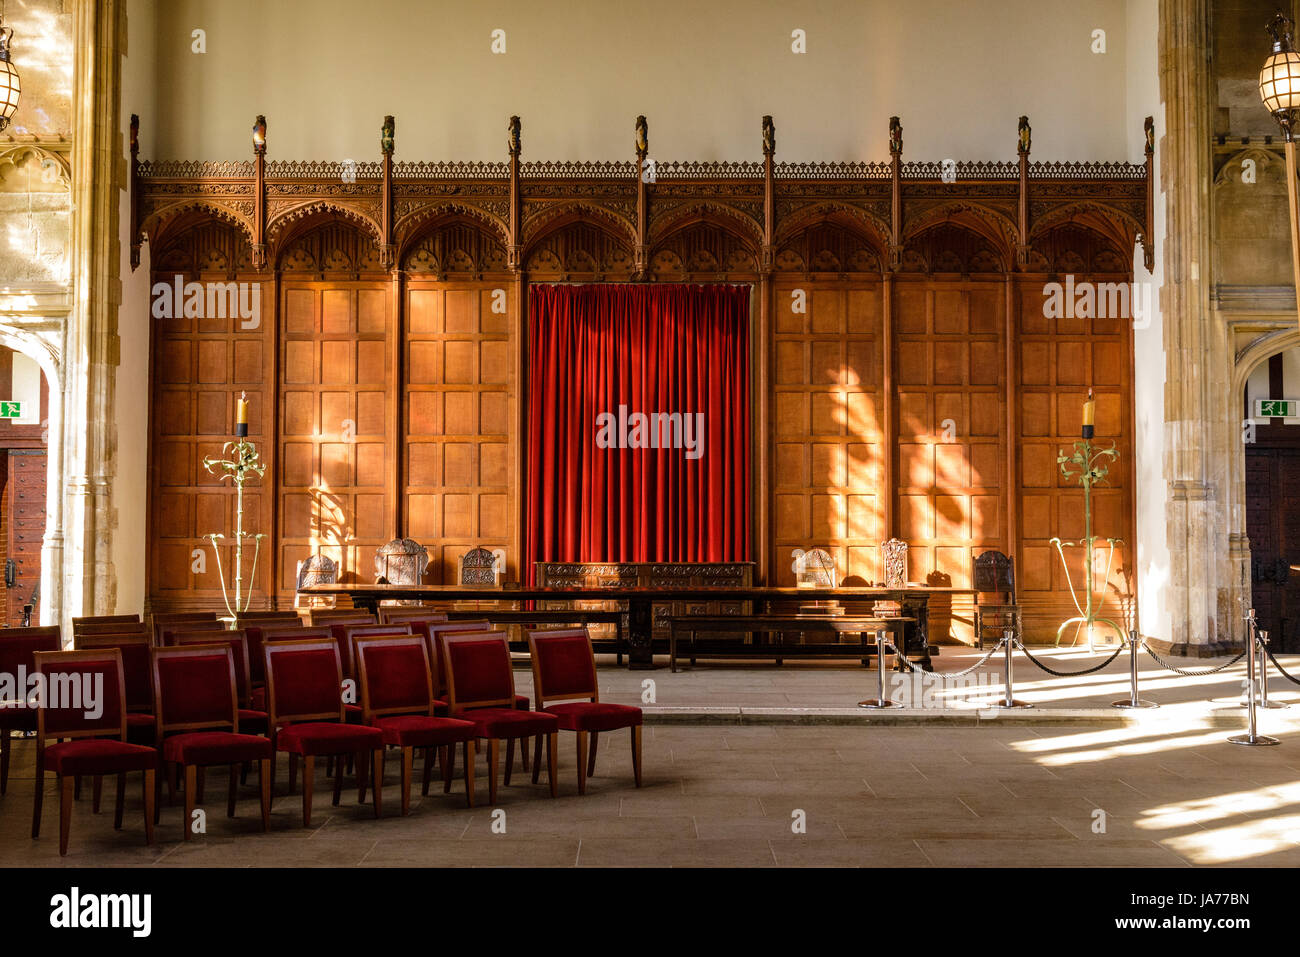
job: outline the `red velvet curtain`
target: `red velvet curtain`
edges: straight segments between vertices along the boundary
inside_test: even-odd
[[[687,562],[748,561],[751,553],[750,506],[749,287],[717,285],[590,284],[529,287],[529,345],[526,562],[528,583],[535,583],[534,561]],[[653,413],[679,414],[680,419],[653,418]]]

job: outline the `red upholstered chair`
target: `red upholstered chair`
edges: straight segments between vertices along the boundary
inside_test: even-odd
[[[126,773],[143,771],[146,843],[153,844],[155,777],[158,755],[154,748],[127,742],[125,687],[120,649],[106,648],[80,651],[44,651],[35,653],[35,668],[49,694],[37,709],[38,723],[32,838],[39,838],[46,767],[55,773],[60,797],[60,855],[66,855],[70,830],[74,781],[77,776],[117,775],[115,829],[122,828]],[[79,689],[81,700],[55,700],[56,694],[68,694],[70,688]],[[98,693],[98,708],[87,707],[91,693]]]
[[[142,633],[114,635],[83,634],[73,638],[76,650],[92,650],[102,648],[117,648],[121,652],[126,699],[127,740],[132,743],[152,746],[156,744],[152,668],[150,655],[151,645],[149,637]],[[96,776],[93,782],[92,807],[94,814],[100,811],[102,791],[102,776]],[[75,786],[76,796],[80,798],[80,782]]]
[[[271,733],[277,751],[289,753],[291,778],[300,755],[304,760],[303,812],[304,826],[310,826],[313,779],[316,755],[357,755],[358,801],[365,803],[367,761],[374,755],[374,813],[377,818],[382,811],[383,737],[379,728],[346,723],[341,689],[343,677],[338,643],[331,638],[266,642],[263,646]],[[336,761],[333,805],[340,801],[344,761]]]
[[[543,631],[528,631],[528,638],[538,710],[556,716],[560,729],[576,731],[579,793],[585,794],[587,776],[594,774],[598,733],[631,728],[633,767],[636,786],[641,787],[642,728],[643,712],[639,707],[600,702],[593,649],[586,628]],[[536,745],[540,756],[540,736]],[[591,747],[588,755],[588,735]]]
[[[208,631],[220,627],[216,611],[171,613],[154,614],[151,618],[151,629],[154,646],[164,646],[163,635],[164,631],[173,629],[177,625],[181,625],[191,622],[208,622]]]
[[[35,673],[35,653],[57,651],[61,648],[60,632],[57,626],[36,628],[0,629],[0,675],[9,675],[16,682],[21,681],[12,700],[7,700],[7,696],[0,696],[0,795],[6,793],[12,746],[11,734],[15,731],[36,732],[38,718],[36,707],[29,707],[26,699],[28,678]]]
[[[164,767],[170,765],[183,767],[185,778],[184,840],[189,840],[198,793],[197,772],[202,766],[229,765],[230,775],[227,815],[233,818],[239,783],[239,768],[246,762],[258,762],[263,830],[270,828],[272,742],[265,736],[241,733],[237,691],[237,665],[230,641],[208,644],[191,644],[153,650],[156,728]]]
[[[402,815],[408,814],[414,751],[417,747],[425,751],[423,795],[428,795],[432,750],[438,748],[441,754],[445,788],[450,788],[456,743],[463,743],[466,793],[469,806],[473,807],[474,763],[469,744],[475,739],[475,725],[467,720],[434,716],[434,702],[427,647],[421,635],[365,636],[355,639],[364,724],[382,730],[385,745],[399,747],[402,753]]]
[[[138,622],[90,622],[76,628],[73,633],[74,649],[82,637],[105,635],[143,635],[152,641],[152,634],[147,626]]]
[[[334,624],[346,623],[371,624],[379,623],[374,615],[356,608],[333,609],[313,608],[308,611],[308,625],[313,628],[320,627],[328,627]]]
[[[344,678],[355,678],[357,674],[355,663],[355,639],[364,636],[381,635],[385,636],[411,634],[411,626],[406,623],[381,625],[372,623],[364,624],[348,623],[344,624],[332,623],[330,629],[339,644],[340,651],[343,657]]]
[[[268,730],[268,716],[264,708],[253,708],[251,701],[253,692],[250,673],[251,669],[250,660],[251,652],[246,633],[242,630],[225,630],[227,631],[184,632],[176,635],[176,647],[221,643],[231,646],[234,664],[240,727],[245,734],[266,734]]]
[[[71,618],[74,637],[82,632],[87,626],[141,624],[139,614],[122,615],[84,616]]]
[[[263,643],[268,641],[289,640],[323,637],[330,637],[331,633],[328,627],[309,628],[302,626],[294,626],[289,623],[276,622],[270,625],[258,624],[248,626],[244,629],[249,645],[250,676],[253,692],[250,699],[250,706],[260,710],[265,710],[265,696],[264,692],[265,678],[262,648]]]
[[[390,624],[396,622],[441,622],[446,621],[448,616],[443,608],[427,606],[382,606],[378,609],[380,624]]]
[[[443,635],[448,688],[449,715],[475,723],[475,736],[488,741],[489,785],[489,804],[496,804],[499,741],[521,739],[526,747],[528,738],[545,734],[549,738],[548,759],[550,791],[553,798],[558,792],[556,773],[558,723],[554,715],[517,709],[513,672],[506,635],[498,632]]]

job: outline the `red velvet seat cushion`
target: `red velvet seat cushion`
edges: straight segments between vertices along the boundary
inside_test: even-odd
[[[97,739],[80,739],[51,745],[45,749],[45,768],[59,775],[79,774],[83,775],[108,774],[151,769],[157,767],[157,753],[154,748],[115,740]]]
[[[455,716],[474,723],[477,737],[506,739],[553,733],[559,729],[556,716],[545,713],[504,708],[482,708],[462,712]]]
[[[128,712],[126,716],[127,732],[128,741],[132,743],[153,745],[156,737],[156,727],[154,715],[140,712]]]
[[[268,726],[269,715],[263,711],[240,708],[238,712],[240,734],[266,734]]]
[[[226,765],[271,758],[272,746],[269,739],[260,736],[219,731],[198,732],[178,734],[165,738],[163,742],[163,755],[165,760],[190,765]]]
[[[424,715],[379,717],[374,720],[373,725],[382,731],[384,744],[402,747],[431,747],[457,743],[475,737],[476,726],[470,721],[444,717],[432,717]]]
[[[37,731],[37,709],[23,706],[5,705],[0,707],[0,729],[7,732],[12,730],[25,731]]]
[[[383,743],[382,731],[374,727],[330,722],[305,722],[280,728],[277,737],[277,750],[306,755],[347,753],[378,749]]]
[[[567,702],[546,707],[542,710],[557,717],[560,729],[576,731],[608,731],[642,725],[642,711],[639,707],[600,702]]]

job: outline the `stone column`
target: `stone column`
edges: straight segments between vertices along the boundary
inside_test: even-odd
[[[118,308],[121,301],[119,226],[122,151],[119,132],[121,55],[125,34],[124,6],[121,0],[75,0],[72,178],[73,207],[71,257],[72,307],[67,330],[64,417],[65,532],[63,616],[113,613],[116,606],[116,585],[111,551],[112,533],[116,518],[111,496],[115,462],[115,374],[119,359]]]

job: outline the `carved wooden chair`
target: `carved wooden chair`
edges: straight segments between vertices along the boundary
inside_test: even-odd
[[[296,569],[296,590],[294,604],[295,610],[301,607],[314,608],[335,608],[337,599],[331,596],[303,595],[300,590],[307,586],[327,584],[336,584],[338,579],[338,566],[334,560],[323,554],[316,554],[298,563]]]
[[[477,546],[464,554],[460,561],[460,584],[465,585],[496,585],[498,581],[497,559],[495,555],[482,546]]]
[[[975,558],[973,566],[973,586],[976,591],[974,615],[974,635],[978,649],[983,649],[986,630],[994,630],[997,639],[1002,638],[1004,628],[1012,628],[1017,636],[1020,634],[1021,616],[1016,597],[1013,560],[999,551],[989,549]]]

